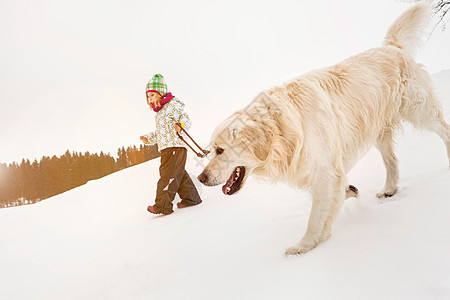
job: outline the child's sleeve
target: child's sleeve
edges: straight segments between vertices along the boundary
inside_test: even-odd
[[[181,103],[176,102],[175,105],[173,113],[174,117],[176,121],[177,122],[181,123],[182,127],[187,131],[191,126],[192,123],[188,115],[183,109],[183,105],[179,104]]]
[[[147,145],[153,145],[157,143],[156,133],[155,132],[151,132],[151,133],[143,135],[146,139],[147,138],[148,143],[145,144]]]

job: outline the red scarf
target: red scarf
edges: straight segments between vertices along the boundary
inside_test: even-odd
[[[158,107],[155,106],[155,104],[152,104],[152,109],[156,112],[160,111],[164,106],[166,104],[175,97],[170,92],[163,95],[160,101],[160,106]]]

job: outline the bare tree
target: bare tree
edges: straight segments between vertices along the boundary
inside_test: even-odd
[[[446,26],[450,18],[448,12],[450,8],[450,0],[425,0],[427,1],[432,4],[433,8],[433,14],[431,20],[432,24],[434,24],[433,28],[430,34],[431,35],[438,26],[441,26],[442,31],[446,30]],[[424,0],[410,0],[406,2],[423,2]]]
[[[449,10],[450,6],[450,0],[436,0],[438,1],[433,1],[434,7],[434,11],[433,18],[437,18],[438,19],[433,29],[433,30],[440,24],[442,24],[442,31],[446,30],[446,25],[449,19],[448,15],[447,14]]]

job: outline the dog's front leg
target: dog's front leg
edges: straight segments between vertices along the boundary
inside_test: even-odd
[[[345,198],[345,182],[341,179],[322,178],[313,185],[312,192],[313,199],[312,206],[306,233],[297,245],[286,250],[286,255],[293,255],[306,253],[316,247],[321,242],[326,240],[330,237],[331,233],[332,224],[339,213]]]

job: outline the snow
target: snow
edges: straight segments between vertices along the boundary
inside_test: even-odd
[[[206,163],[197,159],[190,153],[187,168],[198,186],[204,202],[199,206],[178,210],[170,216],[157,216],[147,213],[146,206],[153,203],[158,177],[159,159],[116,173],[36,204],[0,210],[0,283],[0,299],[293,299],[450,299],[450,173],[444,145],[435,134],[418,132],[405,125],[405,130],[398,138],[397,154],[400,162],[400,191],[393,197],[381,201],[374,196],[384,185],[385,170],[378,152],[372,149],[349,174],[350,183],[360,188],[360,198],[347,200],[330,239],[305,255],[290,257],[284,255],[284,249],[298,242],[306,228],[311,202],[309,192],[293,189],[282,184],[270,185],[250,179],[242,191],[235,196],[225,197],[219,187],[202,187],[195,179]],[[432,76],[446,111],[446,121],[450,122],[450,71],[444,71]]]

